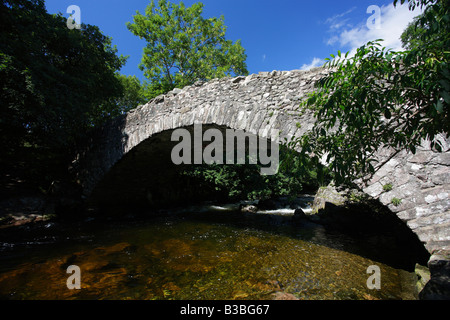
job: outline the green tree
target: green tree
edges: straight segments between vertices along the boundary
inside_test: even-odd
[[[111,39],[103,34],[96,26],[82,25],[81,29],[68,30],[66,19],[61,15],[48,14],[43,0],[0,0],[0,141],[2,148],[2,154],[0,158],[0,193],[3,195],[27,192],[46,192],[54,180],[72,182],[68,169],[74,156],[92,128],[101,124],[121,112],[118,104],[110,102],[125,98],[124,85],[116,74],[124,64],[126,59],[118,56],[116,48],[111,45]]]
[[[144,104],[148,101],[145,97],[144,88],[139,79],[135,76],[130,76],[118,75],[124,89],[124,94],[122,98],[119,102],[118,105],[121,109],[122,112],[127,112],[130,110],[135,108],[140,105]]]
[[[404,31],[401,36],[401,40],[403,48],[407,50],[420,49],[420,46],[425,45],[425,46],[430,45],[426,42],[433,42],[442,40],[443,33],[446,29],[439,28],[434,19],[431,19],[433,14],[432,12],[428,12],[428,13],[417,16],[413,20],[407,27]],[[443,22],[445,23],[445,13],[443,12],[441,13],[437,13],[438,15],[442,15]],[[447,5],[450,5],[448,2]]]
[[[382,47],[378,40],[366,44],[359,48],[354,56],[350,58],[340,52],[326,63],[326,67],[330,68],[330,74],[317,82],[316,89],[302,105],[315,111],[318,120],[313,130],[298,141],[302,146],[304,155],[312,155],[319,159],[325,155],[337,182],[350,182],[356,178],[363,177],[374,172],[374,154],[382,147],[391,147],[397,150],[408,149],[414,152],[422,139],[430,139],[434,148],[442,150],[436,135],[449,133],[450,74],[449,70],[450,56],[450,20],[448,0],[409,0],[410,10],[421,5],[424,9],[424,14],[413,23],[417,31],[413,36],[406,36],[408,51],[396,52]],[[394,6],[400,1],[395,0]]]
[[[176,87],[180,88],[194,83],[199,80],[204,81],[229,75],[247,75],[248,73],[245,62],[246,58],[245,52],[239,40],[234,43],[230,40],[226,40],[225,36],[226,30],[223,17],[206,19],[202,17],[203,3],[197,3],[188,8],[181,2],[177,5],[164,0],[159,0],[158,5],[152,0],[143,15],[138,12],[133,18],[134,23],[127,23],[128,29],[134,34],[147,42],[140,67],[145,72],[145,76],[150,80],[149,90],[152,97],[169,91]]]
[[[146,98],[145,86],[141,82],[136,76],[126,76],[116,72],[116,76],[120,83],[123,91],[120,96],[111,98],[106,104],[108,105],[103,108],[111,111],[110,113],[111,117],[118,116],[127,112],[137,107],[146,103],[149,99]]]
[[[117,49],[111,45],[111,39],[101,33],[98,27],[83,24],[81,30],[68,30],[66,20],[62,15],[51,15],[46,12],[43,0],[0,0],[0,106],[1,110],[0,131],[3,146],[16,147],[28,143],[63,150],[71,149],[86,130],[109,119],[116,112],[114,105],[104,102],[122,94],[123,88],[115,73],[124,65],[126,58],[117,56]]]
[[[402,34],[401,37],[402,47],[407,50],[410,50],[414,48],[418,48],[420,46],[421,42],[420,40],[425,32],[427,30],[418,26],[418,22],[422,17],[422,15],[421,15],[414,18],[413,22],[410,23],[407,28]]]
[[[250,200],[267,199],[282,196],[295,196],[301,193],[305,188],[310,189],[315,189],[322,185],[328,184],[330,180],[328,174],[327,169],[318,163],[312,163],[313,159],[298,157],[293,150],[281,144],[280,149],[280,155],[281,165],[277,174],[263,177],[260,173],[261,165],[256,165],[248,164],[248,155],[246,164],[233,165],[219,164],[205,165],[207,164],[191,166],[184,170],[183,175],[195,178],[199,187],[204,189],[213,188],[219,193],[229,200]]]

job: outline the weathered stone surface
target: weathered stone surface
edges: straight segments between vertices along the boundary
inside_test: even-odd
[[[259,210],[258,209],[255,205],[241,205],[240,207],[240,211],[243,213],[255,213]]]
[[[331,185],[326,187],[322,188],[319,189],[315,196],[314,203],[313,201],[312,209],[313,213],[317,213],[319,210],[324,209],[327,203],[332,204],[336,206],[340,206],[344,204],[346,200],[346,198],[339,192],[338,192],[334,186]]]
[[[432,255],[428,264],[429,271],[431,276],[429,280],[426,284],[423,289],[420,293],[420,298],[424,300],[450,300],[450,255],[447,253],[437,253]]]
[[[431,278],[430,271],[427,267],[416,264],[415,271],[417,278],[416,288],[419,293],[423,290],[425,286]]]
[[[78,176],[86,198],[90,195],[97,185],[116,163],[146,140],[168,130],[191,126],[195,123],[222,125],[232,129],[243,130],[260,136],[273,138],[274,129],[281,130],[280,137],[300,137],[314,125],[315,119],[312,111],[307,111],[302,114],[296,112],[300,103],[314,88],[314,83],[328,72],[320,67],[307,71],[263,72],[244,77],[217,79],[205,83],[200,82],[155,98],[146,104],[113,121],[102,129],[92,140],[91,147],[73,163],[78,172]],[[450,139],[440,135],[438,139],[443,149],[442,153],[431,149],[429,141],[424,141],[415,154],[404,151],[399,152],[386,148],[381,148],[375,156],[378,161],[378,167],[374,175],[367,182],[359,181],[359,185],[364,192],[383,203],[411,227],[430,252],[450,244],[450,235],[448,222],[450,195]]]
[[[445,231],[448,220],[450,205],[450,155],[447,139],[441,138],[444,152],[437,152],[430,149],[430,144],[425,140],[415,154],[404,151],[397,153],[390,152],[386,150],[379,150],[378,160],[381,165],[373,176],[363,187],[364,192],[377,199],[396,213],[398,217],[407,223],[424,243],[429,252],[439,247],[439,243],[450,241],[450,232]],[[391,159],[383,164],[383,158]]]

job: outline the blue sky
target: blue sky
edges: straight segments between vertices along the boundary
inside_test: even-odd
[[[420,11],[410,12],[406,6],[394,8],[392,1],[378,0],[339,1],[307,0],[202,0],[205,6],[203,13],[204,18],[224,15],[227,28],[227,38],[234,41],[240,38],[247,55],[247,65],[250,73],[257,73],[263,71],[305,69],[323,64],[323,59],[340,50],[344,52],[351,51],[370,40],[381,38],[386,40],[386,45],[394,49],[400,49],[399,36],[406,26]],[[121,54],[130,56],[126,65],[120,73],[136,76],[143,80],[143,72],[138,69],[145,43],[126,29],[126,22],[131,22],[137,10],[143,13],[150,0],[45,0],[48,13],[61,13],[68,18],[67,8],[71,5],[77,5],[81,11],[81,22],[99,26],[103,33],[111,37]],[[379,16],[375,10],[367,13],[369,6],[379,7]],[[184,0],[185,5],[189,6],[199,0]],[[380,25],[368,24],[368,20],[372,23],[378,21]],[[171,0],[178,4],[179,0]]]

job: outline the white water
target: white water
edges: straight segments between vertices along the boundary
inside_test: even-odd
[[[195,206],[191,206],[183,209],[180,211],[186,212],[190,212],[194,211],[199,212],[208,212],[213,211],[225,212],[238,211],[241,205],[253,205],[258,206],[259,200],[253,201],[241,201],[236,203],[224,204],[220,205],[206,204]],[[288,205],[284,207],[280,207],[276,209],[272,210],[258,210],[256,214],[282,215],[294,215],[295,209],[290,208]],[[314,197],[309,195],[304,195],[295,199],[301,203],[298,207],[302,209],[306,214],[313,212],[309,204],[314,200]]]

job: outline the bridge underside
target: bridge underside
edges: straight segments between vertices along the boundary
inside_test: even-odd
[[[175,130],[168,130],[154,135],[141,143],[125,155],[114,165],[97,185],[89,198],[90,205],[102,211],[106,211],[105,214],[123,213],[132,210],[155,210],[188,205],[207,200],[226,201],[228,195],[222,190],[216,190],[214,185],[198,178],[185,174],[186,170],[193,167],[194,161],[194,153],[192,151],[191,164],[175,165],[171,157],[173,148],[180,144],[180,140],[172,141],[172,135]],[[202,125],[203,134],[210,129],[218,129],[224,137],[222,147],[224,154],[227,150],[226,133],[227,127],[215,125]],[[194,126],[182,128],[187,130],[192,138],[191,143],[191,149],[194,150]],[[271,146],[267,139],[263,139],[267,146],[267,153],[271,154]],[[246,154],[249,154],[249,139],[245,140]],[[204,141],[202,145],[202,152],[212,141]],[[236,150],[231,151],[237,154]]]

